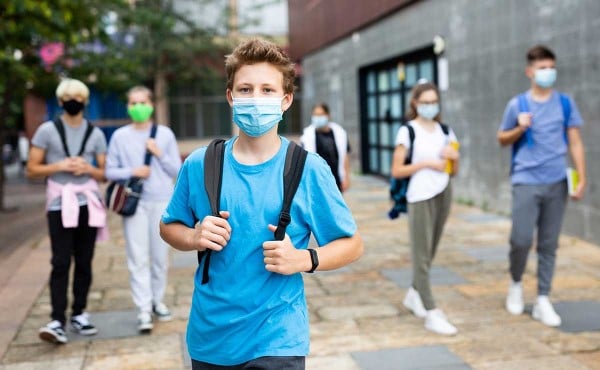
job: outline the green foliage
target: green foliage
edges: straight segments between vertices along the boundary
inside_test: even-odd
[[[14,126],[16,117],[20,117],[22,100],[28,90],[45,97],[51,97],[61,75],[77,78],[101,91],[123,92],[132,85],[142,83],[150,84],[158,72],[179,81],[215,81],[215,69],[222,69],[222,56],[227,45],[219,45],[214,31],[200,27],[186,14],[176,11],[172,0],[138,0],[134,2],[126,0],[46,0],[3,0],[0,6],[0,67],[5,77],[0,80],[0,113],[4,118],[3,123]],[[39,54],[40,48],[46,42],[63,42],[65,47],[65,54],[52,66],[44,66]],[[197,5],[209,0],[198,0]]]
[[[109,8],[113,19],[112,24],[117,31],[112,37],[111,43],[107,44],[109,51],[94,56],[77,68],[73,68],[72,72],[84,75],[92,73],[96,74],[98,88],[107,90],[120,91],[134,84],[144,83],[149,84],[158,73],[165,74],[168,79],[175,81],[212,80],[216,70],[222,70],[222,59],[226,49],[218,43],[214,30],[198,26],[187,14],[183,14],[175,9],[172,0],[137,0],[133,8],[128,4],[118,4]],[[206,0],[197,0],[196,5],[210,2]]]
[[[46,41],[62,42],[68,50],[79,43],[91,40],[107,40],[106,35],[97,24],[98,14],[102,12],[102,7],[122,2],[119,0],[109,0],[102,2],[91,0],[50,0],[46,1],[30,0],[3,0],[0,6],[0,66],[4,76],[0,81],[0,115],[4,118],[1,123],[9,127],[15,126],[16,120],[21,114],[22,101],[28,88],[45,96],[58,82],[58,72],[65,69],[64,62],[68,55],[51,68],[44,68],[39,55],[39,49]]]

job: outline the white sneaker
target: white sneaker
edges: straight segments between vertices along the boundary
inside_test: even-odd
[[[425,329],[426,329],[432,332],[443,335],[449,335],[449,336],[457,334],[458,331],[456,327],[451,324],[447,319],[444,313],[439,309],[432,310],[426,310]]]
[[[172,320],[172,315],[170,311],[167,306],[163,303],[162,302],[153,306],[153,312],[156,317],[158,321],[164,322]]]
[[[521,282],[511,282],[506,300],[505,306],[508,312],[514,315],[520,315],[524,312],[523,290]]]
[[[141,333],[149,333],[152,331],[153,327],[152,317],[150,313],[148,312],[140,312],[137,317],[138,321],[138,331]]]
[[[422,301],[418,292],[411,286],[408,290],[406,295],[403,301],[403,305],[408,309],[416,316],[420,318],[426,318],[427,312],[423,305]]]
[[[534,319],[540,321],[545,325],[552,327],[560,326],[562,322],[561,317],[557,314],[547,296],[538,296],[536,304],[533,307],[532,315]]]

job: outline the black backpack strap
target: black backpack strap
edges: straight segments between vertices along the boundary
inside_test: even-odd
[[[409,134],[410,147],[408,151],[407,155],[405,159],[405,164],[411,164],[412,162],[412,157],[414,144],[415,138],[415,133],[414,129],[410,124],[406,124]]]
[[[64,151],[67,157],[71,157],[68,147],[66,139],[66,135],[64,125],[59,116],[54,121],[55,126],[60,136]],[[80,149],[77,155],[81,156],[84,152],[87,142],[93,131],[94,127],[91,122],[87,122],[87,126]]]
[[[443,123],[439,123],[442,130],[444,134],[444,135],[448,136],[449,134],[449,126]]]
[[[284,240],[286,229],[291,221],[290,210],[293,198],[299,186],[308,152],[294,142],[290,141],[287,151],[286,156],[283,176],[284,192],[282,209],[279,218],[277,228],[274,233],[275,240]]]
[[[221,139],[214,139],[208,146],[205,153],[204,162],[204,183],[210,206],[212,216],[219,217],[220,199],[223,167],[225,148],[225,140]],[[209,279],[209,267],[211,250],[198,251],[198,262],[200,265],[203,255],[205,259],[203,270],[202,284],[208,283]]]
[[[152,153],[151,152],[147,150],[145,154],[144,164],[147,166],[149,165],[152,157]],[[149,138],[153,140],[156,136],[157,130],[157,125],[153,123],[151,129]]]
[[[225,140],[221,139],[214,139],[208,146],[205,153],[204,162],[204,183],[211,209],[212,216],[220,217],[219,210],[220,212],[220,198],[225,147]]]
[[[80,156],[84,153],[86,144],[92,133],[94,129],[94,126],[88,120],[86,131],[82,142],[81,147],[79,151],[78,156]]]
[[[54,120],[54,122],[55,126],[60,136],[64,151],[67,157],[70,157],[70,155],[67,144],[64,126],[60,117],[59,117]]]

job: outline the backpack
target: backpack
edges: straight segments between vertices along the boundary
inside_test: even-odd
[[[285,231],[291,220],[290,212],[292,201],[300,183],[304,167],[308,152],[290,140],[286,155],[283,176],[284,191],[282,208],[279,217],[277,228],[274,233],[275,240],[283,240],[285,236]],[[215,139],[208,146],[205,154],[204,163],[204,179],[205,187],[208,197],[212,216],[219,217],[220,203],[220,197],[222,185],[222,177],[225,148],[225,140],[221,139]],[[204,256],[202,284],[208,283],[209,279],[208,275],[211,253],[212,251],[209,249],[204,251],[199,251],[197,256],[199,266]]]
[[[408,209],[406,195],[410,179],[410,176],[403,178],[392,178],[390,185],[390,196],[394,204],[388,214],[389,219],[396,219],[402,213],[407,213]],[[415,137],[414,129],[410,124],[405,124],[409,132],[410,147],[404,162],[405,165],[411,164]],[[449,136],[449,127],[445,124],[439,123],[444,135]]]
[[[514,143],[512,147],[511,168],[511,173],[514,173],[515,158],[518,151],[521,148],[526,144],[529,146],[533,146],[533,138],[530,129],[527,129],[523,135]],[[559,93],[560,100],[563,112],[564,140],[568,145],[568,140],[567,129],[571,114],[571,106],[570,101],[566,95]],[[523,93],[518,96],[519,113],[531,112],[526,98],[526,93]]]
[[[71,156],[67,145],[64,124],[60,118],[56,118],[53,122],[59,134],[63,147],[66,156],[69,157]],[[81,156],[84,152],[86,144],[93,131],[94,127],[91,122],[88,121],[86,131],[85,131],[81,146],[77,156]]]

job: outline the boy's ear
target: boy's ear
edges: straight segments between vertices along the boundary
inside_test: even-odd
[[[293,93],[288,93],[290,94],[285,94],[282,100],[282,111],[284,112],[288,110],[291,105],[293,101]]]
[[[532,66],[530,65],[528,65],[525,69],[525,75],[530,79],[532,79],[534,76],[534,72],[535,72]]]
[[[233,108],[233,102],[232,93],[231,89],[228,88],[226,91],[226,98],[231,108],[232,106]]]

